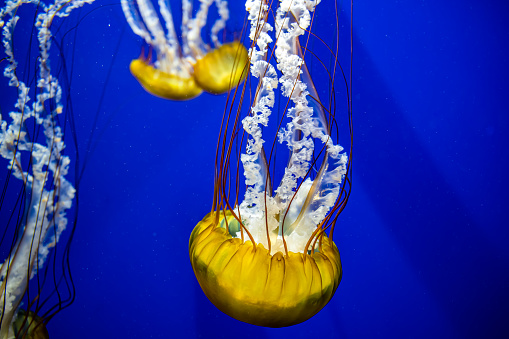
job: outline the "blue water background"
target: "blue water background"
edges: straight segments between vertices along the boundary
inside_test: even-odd
[[[71,264],[76,291],[75,303],[52,319],[48,326],[52,339],[113,338],[509,338],[509,223],[507,215],[509,183],[509,104],[508,83],[509,2],[503,1],[390,1],[356,1],[354,5],[354,37],[353,92],[354,142],[353,191],[346,210],[340,215],[334,238],[340,251],[345,275],[332,301],[317,315],[305,323],[285,329],[267,329],[244,324],[221,313],[205,297],[194,276],[188,257],[188,238],[193,227],[210,209],[212,200],[215,148],[226,97],[205,94],[189,102],[170,102],[148,95],[129,73],[128,63],[140,53],[141,41],[131,33],[117,2],[100,1],[80,11],[81,20],[76,37],[74,59],[66,55],[68,64],[74,66],[71,89],[81,160],[88,159],[80,187],[78,223],[72,249]],[[241,30],[244,14],[240,1],[232,9],[232,20],[228,25],[230,31]],[[322,0],[317,9],[333,8],[331,0]],[[8,111],[10,102],[2,93],[2,112]],[[317,36],[329,34],[327,25],[321,24]],[[89,133],[98,112],[98,122],[93,135]],[[91,137],[92,145],[87,155],[86,145]]]

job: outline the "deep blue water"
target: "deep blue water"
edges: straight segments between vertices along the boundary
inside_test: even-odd
[[[77,300],[49,322],[50,338],[241,338],[311,338],[509,338],[509,223],[507,215],[509,180],[509,120],[508,69],[509,3],[502,1],[354,1],[354,31],[353,96],[354,140],[353,191],[346,210],[340,216],[334,236],[342,257],[343,279],[332,301],[317,315],[305,323],[285,329],[267,329],[244,324],[221,313],[206,298],[195,279],[188,257],[188,238],[193,227],[211,209],[216,141],[226,97],[205,94],[188,102],[165,101],[147,94],[129,73],[128,63],[139,55],[141,43],[127,25],[117,2],[99,0],[79,12],[80,21],[76,36],[65,38],[67,70],[72,71],[71,96],[76,132],[80,153],[80,167],[87,161],[80,184],[78,221],[71,254],[71,264]],[[241,30],[244,12],[239,3],[232,9],[232,19],[228,24],[229,31]],[[324,8],[333,5],[331,0],[322,0],[318,35],[328,35]],[[10,109],[13,101],[3,81],[0,89],[2,114]],[[98,118],[94,134],[90,133],[96,113]],[[20,23],[20,34],[30,32]]]

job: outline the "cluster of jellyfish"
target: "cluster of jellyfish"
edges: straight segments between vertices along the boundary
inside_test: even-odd
[[[132,61],[130,65],[130,70],[133,75],[148,92],[159,97],[174,100],[188,100],[196,97],[204,91],[214,94],[223,94],[240,83],[247,76],[247,50],[239,41],[221,44],[218,38],[218,33],[224,28],[229,17],[228,2],[224,0],[215,0],[219,15],[211,30],[210,37],[213,44],[212,48],[203,41],[201,32],[207,21],[207,14],[214,0],[205,0],[200,2],[200,6],[196,14],[192,18],[192,2],[188,0],[182,0],[182,25],[181,30],[182,44],[180,44],[175,27],[170,5],[167,1],[158,1],[159,12],[165,22],[166,32],[159,21],[158,14],[150,0],[139,0],[135,1],[121,0],[122,8],[126,18],[133,32],[142,38],[156,52],[156,61],[152,62],[152,49],[148,60],[143,55]]]
[[[130,71],[147,91],[156,96],[173,100],[190,100],[204,91],[215,94],[228,93],[228,106],[223,115],[217,152],[212,210],[192,230],[189,245],[190,260],[198,282],[208,299],[221,311],[240,321],[267,327],[283,327],[301,323],[319,312],[332,298],[341,280],[342,268],[338,249],[333,240],[334,227],[348,200],[351,190],[351,160],[352,146],[351,73],[345,72],[338,58],[338,49],[328,46],[313,34],[313,20],[322,5],[320,0],[245,0],[248,47],[239,41],[221,44],[217,36],[224,27],[229,14],[226,0],[201,0],[199,8],[193,12],[191,0],[182,0],[182,24],[179,38],[175,29],[169,0],[158,0],[158,11],[150,0],[121,0],[122,9],[133,33],[144,39],[156,55],[155,59],[142,57],[131,61]],[[46,4],[38,0],[6,1],[0,12],[0,25],[4,50],[4,74],[10,86],[17,89],[16,103],[7,116],[0,113],[0,156],[7,162],[8,178],[19,180],[23,188],[15,199],[19,213],[10,250],[0,269],[0,339],[21,338],[49,338],[45,325],[62,307],[42,314],[37,295],[33,298],[28,297],[30,279],[37,277],[68,224],[67,215],[75,200],[77,183],[67,178],[72,158],[64,154],[65,140],[59,118],[64,112],[62,87],[50,67],[53,21],[64,20],[74,10],[95,0],[59,0]],[[28,4],[38,6],[34,26],[38,33],[37,80],[32,88],[18,77],[19,70],[13,46],[13,33],[17,23],[19,7]],[[322,100],[308,65],[309,58],[316,58],[326,71],[327,78],[317,80],[328,85],[327,100]],[[212,47],[204,43],[201,35],[209,9],[214,2],[220,16],[211,28]],[[310,39],[317,39],[332,61],[328,67],[307,47]],[[348,131],[349,152],[339,145],[338,131],[342,128]],[[340,87],[347,102],[336,115],[335,99]],[[26,131],[29,124],[44,132],[38,139]],[[289,155],[284,161],[276,161],[276,153]],[[274,119],[277,106],[285,108]],[[344,85],[335,85],[335,78],[343,80]],[[242,91],[231,91],[242,85]]]

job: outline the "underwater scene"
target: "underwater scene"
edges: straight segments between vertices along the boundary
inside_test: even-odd
[[[207,0],[0,0],[0,69],[0,305],[0,339],[163,338],[305,338],[325,336],[335,338],[509,338],[509,219],[507,215],[509,180],[509,123],[508,68],[509,3],[505,1],[479,1]]]

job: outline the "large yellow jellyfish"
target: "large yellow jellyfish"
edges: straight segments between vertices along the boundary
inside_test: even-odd
[[[18,215],[7,222],[2,231],[4,235],[9,232],[14,234],[9,253],[0,268],[0,339],[20,338],[35,339],[49,338],[45,327],[46,321],[65,305],[65,300],[59,299],[59,305],[45,313],[46,319],[36,316],[46,301],[40,291],[46,279],[38,280],[35,292],[30,293],[29,279],[37,277],[44,266],[50,252],[55,247],[68,223],[66,213],[71,208],[75,194],[75,188],[66,178],[71,160],[65,153],[64,135],[57,116],[63,114],[62,89],[56,76],[52,75],[50,65],[50,49],[52,42],[51,26],[55,19],[66,17],[74,10],[94,0],[55,0],[50,5],[37,0],[7,1],[0,11],[0,26],[2,30],[2,44],[6,56],[1,65],[6,65],[3,73],[11,87],[16,88],[17,96],[15,106],[7,115],[0,114],[0,160],[6,160],[8,177],[3,184],[3,192],[9,191],[8,185],[15,186],[17,177],[21,182],[17,199],[0,200],[8,205],[5,209],[17,211]],[[21,12],[26,14],[22,19],[34,20],[33,24],[38,40],[37,73],[33,87],[22,81],[23,70],[18,69],[18,63],[13,46],[14,32]],[[17,11],[24,4],[32,4],[36,15],[26,15],[27,11]],[[10,229],[14,219],[15,229]],[[32,100],[29,95],[36,95]],[[19,38],[16,43],[21,44]]]
[[[276,327],[290,326],[305,321],[321,310],[332,298],[341,280],[342,270],[338,249],[332,238],[334,227],[339,214],[344,208],[350,192],[351,174],[349,156],[337,142],[337,128],[341,121],[352,136],[350,93],[347,84],[344,96],[348,98],[343,121],[335,111],[333,99],[328,103],[321,102],[305,60],[306,46],[300,46],[299,37],[303,36],[304,43],[315,36],[310,31],[314,13],[320,1],[300,0],[280,0],[277,10],[273,11],[267,1],[247,0],[246,5],[251,26],[250,37],[253,43],[249,52],[252,75],[259,79],[250,107],[250,113],[242,119],[240,128],[240,114],[229,115],[242,109],[228,110],[221,130],[217,153],[215,192],[212,210],[192,231],[189,246],[191,263],[199,284],[210,301],[223,312],[239,320],[259,326]],[[284,172],[273,169],[280,164],[275,158],[277,142],[287,145],[290,157],[284,164]],[[269,124],[269,118],[274,108],[275,93],[279,83],[281,87],[280,107],[285,107],[283,117]],[[335,72],[319,80],[331,85],[331,99],[336,95],[334,87]],[[240,203],[239,196],[243,190],[238,175],[242,165],[245,178],[244,200]],[[339,68],[336,52],[328,48],[334,62],[333,69]],[[277,138],[262,138],[271,129],[277,131]],[[276,178],[280,178],[279,186],[273,190]],[[268,152],[264,151],[263,143],[268,143]],[[277,70],[271,62],[277,61]]]
[[[159,13],[165,22],[166,34],[159,20],[159,17],[150,0],[121,0],[122,7],[127,20],[134,33],[142,37],[145,41],[155,52],[157,56],[155,62],[142,56],[138,59],[133,60],[130,65],[130,70],[133,75],[148,92],[159,97],[174,100],[186,100],[191,99],[201,94],[203,90],[215,94],[224,93],[236,86],[246,77],[248,61],[246,48],[239,42],[221,44],[217,36],[219,31],[224,28],[229,13],[226,0],[202,0],[196,15],[192,19],[192,0],[182,0],[182,48],[176,33],[169,1],[165,0],[159,0]],[[211,39],[215,47],[213,49],[202,40],[201,31],[206,24],[208,10],[214,1],[220,16],[211,28]]]

